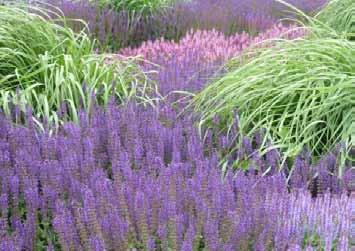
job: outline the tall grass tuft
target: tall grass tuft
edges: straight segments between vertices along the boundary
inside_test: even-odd
[[[311,36],[290,41],[286,40],[271,41],[275,45],[270,48],[264,48],[247,52],[233,60],[229,65],[230,72],[214,82],[194,98],[195,109],[201,113],[200,126],[207,126],[217,114],[222,119],[221,127],[226,130],[230,130],[233,119],[233,112],[238,111],[240,124],[239,132],[241,136],[250,134],[264,128],[267,136],[264,140],[264,146],[268,145],[266,138],[271,138],[276,146],[284,151],[286,158],[299,153],[305,146],[312,151],[314,158],[335,147],[337,143],[344,142],[350,147],[352,108],[355,78],[355,44],[345,38],[336,31],[331,32],[331,36],[323,36],[326,30],[319,20],[315,19],[308,31]]]
[[[319,12],[316,18],[321,21],[335,30],[339,33],[347,37],[352,40],[355,40],[355,2],[352,0],[333,0],[320,12]]]
[[[67,21],[60,12],[32,6],[0,6],[0,107],[7,114],[11,114],[11,104],[15,104],[25,111],[25,106],[30,106],[37,117],[45,118],[56,121],[56,112],[60,110],[64,102],[68,115],[68,119],[77,120],[77,107],[90,107],[90,102],[94,99],[100,104],[106,104],[112,94],[118,102],[123,102],[127,99],[137,96],[147,98],[149,80],[137,65],[134,58],[120,58],[109,64],[105,62],[106,56],[94,54],[95,41],[90,40],[88,35],[84,31],[76,33],[67,26]]]

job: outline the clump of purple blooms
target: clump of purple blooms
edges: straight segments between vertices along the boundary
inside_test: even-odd
[[[159,87],[159,91],[165,96],[176,90],[181,90],[195,92],[203,88],[208,81],[221,67],[228,60],[238,55],[247,48],[266,40],[279,38],[290,39],[298,38],[304,35],[305,31],[294,26],[285,27],[279,24],[264,32],[255,37],[244,32],[230,36],[225,35],[217,30],[203,31],[201,30],[188,32],[179,42],[171,41],[163,39],[144,42],[139,48],[124,48],[118,53],[128,56],[141,56],[150,62],[159,65],[157,77],[155,76]],[[145,66],[147,71],[157,69],[154,65],[148,62]],[[259,46],[267,46],[265,44]]]
[[[46,0],[44,6],[48,8],[47,4],[54,7],[54,11],[58,13],[58,7],[67,20],[67,23],[74,31],[79,32],[84,29],[90,33],[94,38],[98,40],[103,48],[115,51],[123,47],[136,45],[147,39],[153,39],[152,22],[154,18],[144,18],[138,15],[133,15],[125,11],[117,12],[106,7],[102,7],[88,0],[72,1],[74,0]],[[78,22],[78,20],[82,20],[87,24],[87,28],[82,22]],[[157,35],[162,37],[162,34]]]
[[[208,30],[215,29],[222,32],[226,35],[231,35],[245,31],[246,32],[254,35],[271,28],[277,22],[283,18],[285,23],[290,23],[290,20],[286,21],[285,19],[291,19],[296,16],[290,8],[275,0],[221,0],[217,1],[213,0],[188,0],[186,1],[176,1],[172,8],[167,10],[165,16],[167,17],[165,22],[167,29],[164,33],[165,37],[171,39],[177,39],[186,34],[189,30],[194,29]],[[287,2],[298,8],[306,13],[311,15],[317,11],[329,1],[327,0],[316,0],[312,1],[302,0],[288,0]]]
[[[272,249],[286,250],[313,250],[322,247],[327,250],[334,246],[338,250],[349,250],[351,202],[347,194],[347,180],[336,178],[337,153],[325,156],[326,160],[312,167],[306,152],[297,158],[290,183],[286,184],[286,173],[276,171],[279,153],[272,151],[264,157],[257,155],[258,136],[252,139],[244,138],[237,155],[240,159],[253,154],[253,161],[263,168],[274,167],[265,177],[253,163],[248,172],[228,172],[223,177],[219,165],[220,150],[234,143],[226,136],[219,138],[211,131],[204,141],[201,140],[190,116],[178,117],[175,110],[167,105],[160,107],[159,112],[152,108],[139,107],[133,104],[120,108],[112,105],[105,111],[95,107],[88,120],[85,112],[80,114],[81,124],[66,123],[59,130],[58,134],[37,133],[32,120],[28,118],[26,127],[14,127],[2,117],[0,123],[0,250],[36,250],[40,245],[49,249],[78,250],[126,250],[135,248],[141,250],[264,250]]]
[[[100,6],[87,0],[76,1],[72,0],[62,0],[56,1],[50,0],[46,0],[46,2],[59,8],[67,18],[81,19],[88,23],[89,30],[102,44],[114,51],[120,48],[139,45],[143,41],[159,39],[161,37],[168,39],[178,40],[191,30],[208,30],[215,29],[227,35],[232,35],[238,32],[246,32],[253,35],[271,28],[279,19],[283,18],[290,17],[291,13],[284,11],[288,8],[273,0],[225,0],[219,1],[205,0],[177,1],[169,7],[161,9],[147,16],[129,13],[125,11],[116,12],[104,6]],[[290,3],[309,13],[318,9],[326,3],[326,0],[307,1],[301,0],[295,0]],[[78,22],[69,22],[75,31],[79,31],[84,28],[82,24]]]
[[[263,155],[260,151],[262,131],[249,138],[238,134],[238,117],[235,113],[235,122],[228,134],[221,134],[218,128],[218,118],[213,119],[211,128],[204,128],[201,136],[196,127],[194,115],[180,110],[184,103],[174,97],[158,103],[155,108],[130,103],[120,107],[113,102],[105,109],[93,105],[87,114],[84,110],[79,114],[80,124],[66,122],[53,133],[52,128],[44,123],[44,132],[38,132],[35,121],[29,112],[22,118],[23,114],[16,114],[25,125],[14,125],[0,114],[0,250],[153,250],[211,251],[228,250],[333,250],[346,251],[351,249],[354,180],[355,174],[347,162],[345,168],[340,168],[342,145],[315,162],[306,148],[293,159],[282,162],[282,153],[272,148],[272,143],[268,142],[270,149]],[[144,40],[150,40],[139,47],[122,49],[120,54],[132,56],[141,55],[150,62],[142,63],[146,70],[158,69],[152,63],[160,66],[156,77],[161,94],[169,97],[176,91],[198,92],[217,73],[226,61],[266,39],[279,38],[293,39],[304,35],[304,31],[292,26],[274,25],[277,18],[283,17],[284,7],[268,0],[219,0],[220,9],[212,0],[180,2],[160,16],[135,18],[124,12],[116,13],[108,9],[98,7],[86,1],[52,1],[69,17],[87,20],[90,29],[99,40],[115,49],[128,45],[137,45]],[[290,2],[310,13],[326,0],[309,1],[295,0]],[[271,29],[255,37],[239,31],[256,32]],[[74,21],[72,25],[77,31],[84,28]],[[163,35],[166,39],[155,40]],[[169,41],[182,37],[180,41]]]

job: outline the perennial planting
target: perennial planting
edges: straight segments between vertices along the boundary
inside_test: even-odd
[[[212,135],[202,143],[190,117],[176,119],[176,112],[171,108],[162,106],[160,114],[151,108],[145,109],[132,105],[120,109],[112,105],[106,112],[96,108],[90,120],[85,120],[85,114],[81,113],[81,124],[66,123],[55,138],[45,134],[38,137],[29,118],[27,128],[13,127],[3,118],[1,122],[1,198],[2,248],[6,250],[20,250],[27,247],[36,249],[37,245],[47,245],[52,248],[60,247],[64,250],[126,250],[133,248],[144,250],[222,250],[273,248],[327,248],[334,246],[347,251],[350,228],[350,200],[347,195],[351,178],[336,179],[337,152],[326,156],[318,165],[311,167],[308,153],[301,154],[295,162],[295,171],[288,187],[286,183],[287,174],[277,172],[277,159],[280,154],[272,150],[264,158],[256,153],[258,137],[251,139],[245,138],[243,146],[238,149],[238,157],[245,157],[253,152],[256,166],[250,165],[248,174],[227,172],[222,181],[218,165],[218,154]],[[220,137],[218,149],[225,149],[231,142],[225,137]],[[260,174],[270,166],[274,168],[266,177]],[[320,176],[313,178],[318,171]],[[263,168],[257,173],[258,166]]]
[[[194,92],[201,90],[211,77],[219,72],[220,68],[230,59],[238,55],[244,50],[252,45],[256,46],[262,41],[280,38],[289,39],[294,39],[304,35],[304,30],[300,29],[295,26],[285,27],[279,24],[254,38],[246,33],[242,33],[227,37],[222,33],[216,30],[206,31],[190,31],[179,42],[169,41],[162,39],[161,40],[144,42],[139,48],[126,48],[121,50],[120,53],[126,56],[140,56],[152,63],[143,65],[144,69],[149,70],[153,70],[157,69],[154,64],[158,65],[162,70],[158,72],[157,80],[159,89],[161,94],[166,95],[171,94],[172,91],[180,90]]]
[[[7,0],[0,10],[0,251],[25,250],[136,250],[148,251],[299,250],[349,251],[353,248],[355,170],[353,166],[353,103],[355,78],[354,15],[354,4],[349,0],[285,1],[224,0],[220,1],[180,0],[101,0],[49,1],[30,2],[26,5]]]
[[[246,32],[253,35],[271,28],[281,18],[286,18],[290,16],[285,6],[273,0],[221,0],[217,2],[212,0],[147,0],[112,0],[98,1],[82,0],[78,1],[72,0],[45,0],[46,3],[59,7],[66,17],[86,20],[93,36],[98,39],[106,49],[115,50],[129,46],[137,46],[146,40],[154,40],[162,38],[178,41],[190,30],[210,30],[215,29],[229,36],[238,33]],[[315,12],[325,4],[327,0],[316,0],[312,1],[294,0],[291,3],[310,14]],[[77,22],[68,24],[76,31],[81,31],[83,25]],[[117,8],[110,8],[114,6],[120,6]]]

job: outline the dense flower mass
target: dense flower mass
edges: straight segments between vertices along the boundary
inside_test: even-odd
[[[285,105],[276,102],[278,94],[260,104],[270,114],[270,103],[276,106],[275,119],[283,122],[274,129],[281,135],[294,133],[283,126],[290,121],[279,112],[281,107],[297,106],[301,112],[294,117],[307,125],[307,120],[319,112],[318,97],[323,97],[328,89],[338,93],[340,89],[330,87],[331,80],[317,77],[315,69],[323,73],[328,61],[337,66],[344,64],[348,75],[354,76],[352,66],[341,59],[345,54],[333,47],[322,50],[321,41],[338,41],[337,33],[310,26],[299,27],[286,21],[278,22],[278,18],[293,17],[284,5],[274,0],[205,0],[171,1],[171,7],[157,9],[147,1],[129,1],[104,0],[96,3],[90,0],[46,0],[60,8],[67,19],[50,20],[59,31],[67,31],[75,39],[82,35],[91,42],[85,33],[75,34],[69,27],[80,32],[86,25],[103,46],[83,46],[90,51],[90,56],[75,57],[77,64],[69,64],[70,53],[77,55],[84,43],[74,43],[64,49],[65,53],[52,57],[62,66],[56,71],[49,71],[53,65],[28,61],[32,54],[48,61],[48,55],[68,40],[50,38],[48,31],[35,22],[20,39],[0,40],[0,59],[13,55],[12,61],[5,60],[0,66],[6,74],[0,77],[0,91],[7,101],[8,87],[17,88],[16,96],[19,103],[11,103],[0,117],[0,251],[48,250],[189,251],[236,251],[300,250],[349,251],[353,245],[355,170],[347,157],[349,146],[339,138],[332,148],[317,156],[312,153],[313,144],[288,154],[271,136],[265,123],[249,133],[244,133],[243,126],[257,108],[249,114],[243,113],[242,106],[251,106],[251,97],[229,87],[224,94],[206,95],[208,100],[220,95],[223,101],[232,95],[245,97],[245,102],[228,113],[210,116],[206,124],[198,123],[201,116],[189,97],[204,89],[209,82],[250,64],[249,60],[258,64],[245,83],[256,82],[250,89],[264,96],[271,89],[259,87],[269,79],[273,88],[281,81],[295,98],[285,95]],[[126,56],[143,57],[136,65],[144,69],[144,79],[156,81],[158,92],[143,98],[128,92],[129,87],[141,83],[134,70],[126,73],[130,68],[129,62],[117,76],[95,67],[100,49],[106,49],[99,62],[109,68]],[[21,106],[21,87],[26,80],[30,94],[36,88],[48,91],[50,99],[59,99],[55,111],[48,105],[42,110],[47,114],[52,113],[55,121],[39,117],[34,106]],[[306,47],[294,64],[287,63],[290,54],[280,54],[280,61],[256,60],[265,50],[287,51],[278,44],[314,40],[312,35],[328,33],[313,47]],[[297,78],[302,83],[310,81],[312,91],[321,94],[301,108],[302,95],[296,94],[301,86],[291,86]],[[309,14],[318,9],[327,0],[288,0],[292,4]],[[26,25],[13,25],[16,29],[5,28],[14,14],[5,19],[0,29],[18,35]],[[72,81],[83,66],[88,72],[70,87],[65,81]],[[11,80],[25,67],[30,72],[15,83]],[[52,88],[43,88],[37,75],[53,82]],[[118,103],[110,93],[133,98]],[[344,72],[336,72],[332,77],[344,84]],[[296,65],[305,70],[311,77],[298,76]],[[41,11],[25,6],[20,13],[36,13]],[[137,11],[136,6],[153,9],[154,13]],[[155,85],[144,85],[142,89],[150,94]],[[29,101],[45,100],[42,95],[34,95]],[[46,23],[57,14],[52,13],[40,22]],[[326,125],[338,125],[337,120],[325,120]],[[335,27],[339,20],[337,16],[328,22]],[[324,52],[324,61],[316,61],[319,57],[318,50]],[[348,24],[350,10],[341,20]],[[278,67],[282,70],[271,76],[267,75]],[[68,112],[76,118],[68,122]],[[307,59],[302,62],[299,58],[307,53]],[[266,64],[270,67],[256,75]],[[123,82],[126,76],[132,77],[131,81]],[[329,54],[333,53],[341,57],[334,59]],[[116,87],[112,78],[121,81]],[[332,113],[337,118],[344,115],[343,109],[342,114]],[[88,24],[69,18],[86,20]],[[43,43],[47,39],[57,44]],[[13,48],[10,54],[6,44]],[[32,48],[41,48],[39,54]],[[166,0],[156,0],[157,5]],[[329,14],[334,10],[330,4]],[[335,95],[331,100],[340,100]]]
[[[56,8],[59,8],[62,13],[69,19],[73,19],[73,21],[68,23],[73,30],[79,32],[83,29],[88,28],[89,32],[104,46],[109,46],[112,51],[128,45],[134,45],[143,40],[150,38],[149,33],[151,29],[148,22],[146,23],[139,17],[132,16],[126,11],[117,12],[106,7],[101,7],[88,0],[77,1],[67,0],[46,0],[45,3]],[[78,20],[83,20],[87,23],[78,22]]]
[[[81,126],[70,123],[64,124],[56,135],[37,134],[30,119],[26,128],[11,126],[7,120],[1,118],[0,143],[0,236],[1,250],[12,250],[35,249],[39,245],[66,250],[126,250],[133,247],[142,250],[242,250],[272,248],[293,250],[301,248],[324,247],[326,251],[331,246],[347,251],[350,231],[350,200],[346,193],[348,183],[346,179],[340,180],[335,177],[337,162],[336,153],[325,156],[326,160],[311,168],[307,152],[297,158],[290,185],[286,186],[286,173],[277,172],[278,152],[272,151],[261,157],[257,151],[258,136],[252,139],[245,138],[234,158],[246,158],[253,155],[248,173],[238,172],[234,174],[230,171],[222,178],[219,166],[219,154],[216,148],[223,149],[234,142],[227,136],[217,140],[213,132],[208,132],[205,141],[201,141],[191,119],[187,117],[177,118],[174,110],[168,106],[161,107],[159,113],[150,108],[146,109],[132,105],[120,109],[112,105],[106,112],[96,108],[88,121],[84,112],[81,116]],[[267,168],[272,168],[265,177],[260,176]]]
[[[228,35],[244,31],[254,34],[270,28],[280,19],[285,18],[291,18],[295,15],[290,12],[290,8],[277,1],[271,0],[221,0],[217,1],[211,0],[194,0],[190,1],[176,1],[175,5],[172,9],[172,14],[170,14],[170,19],[180,31],[181,34],[192,28],[199,29],[210,29],[214,28]],[[325,4],[328,0],[317,0],[313,1],[297,0],[292,0],[287,2],[308,13],[314,12]]]
[[[216,30],[206,31],[199,30],[190,32],[178,42],[161,39],[162,40],[150,41],[144,42],[139,48],[126,48],[121,50],[120,53],[127,56],[136,56],[141,55],[145,59],[159,65],[157,80],[159,84],[159,89],[162,94],[166,95],[175,90],[196,91],[200,90],[219,69],[226,61],[238,55],[244,50],[249,47],[270,39],[284,38],[285,39],[294,39],[303,36],[305,31],[295,26],[283,26],[279,24],[255,37],[243,32],[229,37]],[[157,69],[153,64],[146,64],[146,68],[150,70]],[[267,46],[265,44],[259,46]]]
[[[210,30],[215,29],[227,35],[232,35],[238,32],[246,32],[249,34],[256,34],[271,28],[281,18],[290,17],[290,13],[285,11],[287,8],[283,5],[272,0],[263,1],[247,0],[223,0],[218,2],[209,0],[177,1],[169,7],[158,10],[153,14],[147,16],[143,16],[136,13],[130,13],[126,11],[116,11],[111,9],[106,6],[99,6],[88,0],[75,1],[71,0],[62,0],[58,1],[46,0],[46,2],[61,9],[64,15],[69,18],[85,20],[91,33],[104,45],[108,46],[112,51],[127,46],[136,46],[144,41],[162,38],[178,40],[192,29]],[[327,1],[325,0],[308,1],[300,0],[295,0],[290,3],[303,10],[310,13],[318,9]],[[74,30],[79,31],[84,28],[84,25],[77,22],[70,23]]]
[[[162,39],[155,41],[150,41],[144,42],[139,48],[126,48],[121,50],[121,53],[125,55],[142,55],[149,60],[157,63],[160,58],[162,58],[167,61],[175,57],[179,60],[183,60],[184,56],[189,53],[198,60],[207,62],[221,61],[225,61],[239,54],[244,49],[255,43],[263,41],[267,39],[280,38],[296,38],[302,35],[304,33],[295,26],[285,27],[280,24],[255,37],[254,37],[244,32],[242,33],[231,36],[225,36],[223,33],[216,30],[204,30],[190,31],[178,42]]]

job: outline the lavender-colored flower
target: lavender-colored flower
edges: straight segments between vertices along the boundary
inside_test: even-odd
[[[101,239],[96,236],[92,236],[90,239],[90,245],[91,249],[89,250],[97,251],[101,251],[106,250],[102,239]]]
[[[139,48],[125,48],[119,51],[122,54],[128,56],[142,56],[149,61],[160,65],[159,69],[149,63],[143,63],[143,67],[148,70],[158,70],[157,76],[153,76],[159,84],[159,90],[161,94],[165,95],[169,94],[168,98],[173,100],[181,97],[169,93],[176,90],[198,91],[208,82],[210,78],[219,73],[218,71],[223,64],[228,60],[239,55],[242,51],[250,46],[270,38],[284,38],[293,39],[304,35],[304,31],[293,26],[287,27],[279,24],[272,27],[256,37],[253,37],[244,32],[233,35],[229,37],[214,29],[210,30],[191,30],[178,42],[166,40],[162,38],[155,41],[150,41],[144,42]],[[270,46],[265,44],[264,46]]]
[[[165,122],[153,108],[130,104],[121,108],[110,107],[110,111],[98,108],[84,125],[66,124],[54,135],[39,133],[15,125],[1,128],[0,149],[7,151],[10,158],[6,165],[0,165],[0,242],[5,248],[12,247],[18,250],[35,247],[37,238],[34,234],[44,220],[51,223],[46,225],[58,237],[45,241],[66,250],[126,250],[130,248],[190,250],[203,246],[212,250],[242,250],[252,247],[260,250],[264,247],[278,250],[313,245],[312,236],[316,236],[320,245],[337,245],[341,251],[347,249],[351,228],[351,199],[346,191],[348,184],[335,175],[330,176],[338,162],[326,156],[312,169],[308,154],[298,156],[295,161],[290,183],[286,185],[286,174],[278,171],[278,152],[273,152],[266,158],[254,154],[255,148],[251,137],[242,143],[245,159],[250,154],[256,167],[274,165],[275,170],[269,173],[233,171],[229,165],[223,178],[219,164],[221,155],[218,149],[205,145],[194,126],[193,116],[179,116],[168,104],[161,105],[160,112],[170,123]],[[314,177],[322,177],[322,194],[312,195],[305,184],[314,181]],[[39,143],[34,143],[34,138],[38,138]],[[110,142],[109,151],[106,142]]]

